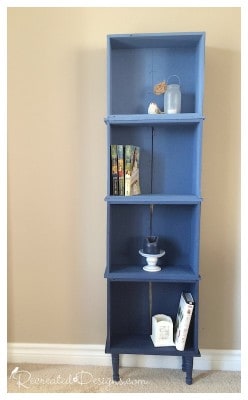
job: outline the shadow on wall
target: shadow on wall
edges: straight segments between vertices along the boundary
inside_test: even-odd
[[[233,343],[234,348],[240,348],[240,233],[240,113],[240,71],[234,68],[240,61],[240,53],[216,48],[206,48],[205,113],[206,120],[204,125],[203,142],[203,170],[202,183],[203,193],[201,237],[201,260],[200,267],[202,278],[201,286],[200,318],[201,335],[200,345],[205,348],[217,348],[221,349],[230,348],[230,343]]]

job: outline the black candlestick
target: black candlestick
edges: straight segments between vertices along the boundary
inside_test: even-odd
[[[159,254],[160,250],[158,246],[158,236],[149,236],[145,238],[143,244],[143,252],[146,254],[150,254],[154,255],[155,254]]]

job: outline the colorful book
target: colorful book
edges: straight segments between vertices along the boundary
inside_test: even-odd
[[[126,145],[125,148],[125,196],[130,196],[131,194],[131,176],[132,158],[132,145]]]
[[[117,145],[117,156],[118,174],[118,189],[119,187],[118,193],[119,195],[124,196],[125,194],[125,188],[124,169],[124,146],[122,145]]]
[[[175,345],[177,350],[182,351],[184,350],[187,338],[189,328],[194,307],[194,300],[191,294],[192,293],[188,293],[182,292],[181,294],[178,311],[176,319],[174,334],[174,339]]]
[[[111,181],[112,191],[112,195],[117,195],[119,194],[118,183],[118,170],[117,151],[117,145],[111,145]]]
[[[133,195],[138,195],[141,193],[140,188],[139,169],[139,168],[140,148],[137,146],[132,146],[131,155],[131,171],[130,190],[130,194]]]

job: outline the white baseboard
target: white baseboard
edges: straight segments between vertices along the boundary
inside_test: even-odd
[[[64,344],[47,344],[25,343],[8,343],[8,363],[28,363],[51,364],[93,365],[106,366],[111,366],[111,358],[110,354],[105,354],[105,349],[104,345],[86,345]],[[201,352],[201,357],[194,357],[194,370],[217,370],[240,371],[241,365],[241,354],[240,350],[219,350],[203,349]],[[181,357],[142,355],[127,354],[120,356],[120,366],[129,367],[169,368],[174,369],[181,368]]]

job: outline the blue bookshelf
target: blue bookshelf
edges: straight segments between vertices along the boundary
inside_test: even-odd
[[[107,40],[107,115],[105,119],[107,133],[108,169],[107,194],[105,198],[107,209],[107,247],[106,268],[104,276],[107,280],[107,328],[106,353],[112,354],[113,380],[119,380],[119,354],[144,354],[182,356],[182,369],[186,374],[186,384],[192,384],[193,357],[199,357],[198,338],[199,273],[200,220],[202,199],[201,194],[201,167],[202,135],[204,119],[203,110],[205,34],[201,32],[180,33],[108,35]],[[192,293],[195,305],[184,351],[178,351],[175,346],[154,347],[151,337],[151,317],[156,314],[167,314],[175,321],[182,290]],[[111,189],[111,161],[110,148],[112,144],[132,144],[140,147],[140,178],[141,194],[134,196],[113,196]],[[180,77],[182,97],[181,114],[147,114],[149,102],[155,102],[163,110],[163,96],[156,96],[153,92],[154,85],[175,74]],[[165,250],[165,256],[157,260],[162,270],[158,272],[144,272],[145,259],[139,254],[144,238],[150,235],[158,235],[160,248]]]

